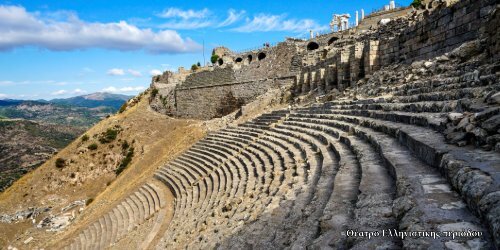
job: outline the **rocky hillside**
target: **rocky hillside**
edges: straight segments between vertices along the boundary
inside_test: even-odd
[[[33,244],[44,245],[57,238],[61,231],[71,223],[78,222],[79,227],[72,227],[68,230],[77,230],[80,226],[100,215],[114,202],[138,186],[151,176],[154,170],[205,135],[198,122],[169,119],[149,109],[147,94],[129,101],[126,110],[103,120],[91,128],[35,170],[25,175],[12,186],[0,194],[0,247],[5,248],[10,245],[23,248],[33,248]],[[30,243],[24,244],[25,239]]]
[[[0,119],[0,192],[2,191],[20,177],[34,169],[50,158],[61,149],[67,145],[82,133],[85,129],[68,126],[60,125],[43,124],[31,121],[10,119]]]
[[[72,106],[92,108],[103,107],[109,107],[116,111],[127,101],[133,97],[133,96],[122,95],[118,94],[114,94],[103,92],[99,92],[95,93],[63,99],[53,99],[49,101],[50,103],[67,105]]]
[[[121,106],[130,98],[129,96],[104,93],[96,93],[88,95],[64,99],[56,99],[49,101],[0,100],[0,120],[0,135],[0,192],[2,191],[20,177],[39,166],[80,135],[87,129],[104,118],[118,111]]]

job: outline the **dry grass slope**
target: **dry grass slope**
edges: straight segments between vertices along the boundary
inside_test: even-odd
[[[12,224],[0,223],[0,246],[24,246],[23,241],[30,236],[35,239],[28,244],[29,248],[48,246],[63,239],[67,235],[78,231],[85,225],[99,217],[126,195],[149,179],[155,170],[186,149],[195,142],[204,136],[204,132],[196,121],[171,119],[152,111],[149,107],[146,94],[137,104],[123,112],[102,121],[90,129],[86,133],[90,138],[84,142],[80,137],[40,167],[22,178],[0,195],[0,211],[4,214],[11,214],[29,207],[51,207],[50,214],[56,214],[64,207],[76,200],[83,200],[92,198],[93,202],[77,215],[74,222],[62,233],[49,232],[44,229],[36,229],[30,220]],[[122,146],[125,141],[134,149],[134,156],[128,167],[117,178],[115,171],[124,157]],[[99,137],[110,128],[114,128],[120,131],[115,139],[108,143],[103,144],[98,141]],[[59,158],[66,159],[66,166],[61,169],[55,168],[55,161]],[[91,151],[88,146],[95,143],[99,147]],[[43,214],[36,218],[36,223],[49,214]]]

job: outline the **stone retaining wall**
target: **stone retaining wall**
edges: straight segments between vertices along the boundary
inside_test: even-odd
[[[272,79],[263,79],[254,81],[229,83],[216,86],[208,86],[188,88],[180,88],[176,89],[176,116],[184,118],[209,119],[224,116],[240,108],[242,105],[251,101],[256,97],[265,93],[271,88],[287,85],[292,85],[295,80],[295,76]]]

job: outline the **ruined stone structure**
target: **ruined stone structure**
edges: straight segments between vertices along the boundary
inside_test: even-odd
[[[104,248],[115,244],[130,230],[164,206],[175,211],[166,229],[154,232],[157,248],[186,249],[283,249],[300,248],[323,249],[492,249],[500,247],[500,34],[500,7],[496,0],[463,0],[452,4],[433,4],[431,10],[393,9],[367,16],[356,28],[303,40],[290,39],[275,46],[239,53],[220,48],[215,51],[222,60],[215,67],[181,77],[167,73],[153,80],[152,88],[177,81],[174,87],[163,93],[173,104],[171,114],[175,116],[206,119],[226,114],[275,86],[289,86],[295,94],[294,106],[264,114],[248,122],[214,132],[156,172],[154,176],[174,197],[172,204],[159,199],[159,184],[143,186],[115,209],[71,240],[68,249]],[[410,233],[409,237],[361,237],[364,232],[391,234]],[[364,21],[383,20],[389,18],[389,22],[364,25]],[[463,232],[454,239],[444,232]],[[318,100],[306,105],[300,100]]]

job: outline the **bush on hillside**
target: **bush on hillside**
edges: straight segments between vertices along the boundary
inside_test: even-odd
[[[211,60],[212,64],[215,64],[219,58],[219,56],[215,54],[214,53],[211,57]]]
[[[62,158],[57,158],[55,162],[55,164],[56,168],[57,168],[61,169],[65,167],[66,164],[66,160]]]
[[[421,0],[413,0],[413,1],[410,5],[415,8],[419,8],[422,7],[422,3]]]
[[[90,150],[97,150],[98,146],[96,143],[93,143],[89,145],[88,148]]]
[[[105,131],[107,132],[102,133],[99,139],[99,143],[100,142],[103,144],[109,143],[115,140],[116,139],[119,132],[120,131],[116,128],[110,128]]]
[[[157,97],[156,96],[159,92],[159,90],[155,88],[153,88],[151,93],[151,97],[153,98]]]
[[[84,142],[85,142],[89,140],[89,136],[85,134],[86,135],[83,135],[81,139],[83,143]]]
[[[125,111],[127,107],[127,103],[125,103],[120,107],[119,112],[119,113],[123,113]]]
[[[132,159],[134,155],[134,149],[132,146],[128,151],[125,157],[122,161],[121,163],[115,171],[116,175],[118,175],[126,169],[132,160]]]

